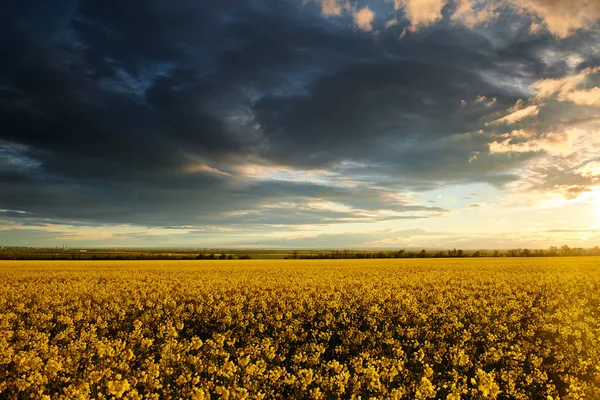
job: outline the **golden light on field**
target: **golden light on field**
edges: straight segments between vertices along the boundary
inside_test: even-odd
[[[171,400],[313,399],[318,400],[600,400],[600,0],[121,0],[5,1],[0,12],[0,311],[0,400]]]
[[[368,398],[397,399],[600,399],[600,335],[597,324],[600,314],[600,257],[503,259],[322,260],[313,261],[253,260],[248,261],[0,262],[0,398],[74,399],[78,398],[303,399]]]

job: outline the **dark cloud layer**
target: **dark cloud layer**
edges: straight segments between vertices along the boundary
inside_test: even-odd
[[[51,5],[41,1],[26,0],[5,5],[0,27],[0,209],[25,211],[29,214],[3,214],[4,219],[54,220],[136,224],[149,226],[309,224],[403,218],[421,218],[442,214],[446,210],[407,202],[386,203],[386,191],[427,190],[449,184],[483,182],[499,187],[517,178],[513,169],[532,155],[519,153],[510,158],[487,154],[489,139],[496,127],[479,131],[494,111],[501,115],[520,98],[525,98],[528,84],[541,78],[565,76],[570,67],[564,62],[545,62],[543,52],[580,50],[587,58],[580,59],[580,71],[598,55],[585,52],[594,35],[582,32],[560,41],[548,34],[526,35],[528,25],[519,25],[520,17],[506,14],[485,31],[444,23],[399,39],[406,22],[374,34],[355,29],[349,15],[334,19],[323,17],[317,4],[298,1],[135,1],[63,0]],[[329,171],[336,178],[299,180],[244,175],[244,165],[287,168],[293,171]],[[476,103],[476,97],[497,98],[493,104]],[[355,182],[341,186],[341,177]],[[293,204],[295,208],[278,207],[279,203]],[[477,153],[477,166],[468,162]]]

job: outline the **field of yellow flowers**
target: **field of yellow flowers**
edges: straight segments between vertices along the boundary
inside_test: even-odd
[[[112,398],[135,399],[339,399],[600,399],[600,259],[592,257],[535,259],[466,259],[282,261],[118,261],[0,262],[0,399],[105,399]]]

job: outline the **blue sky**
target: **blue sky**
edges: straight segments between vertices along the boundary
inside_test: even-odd
[[[54,246],[67,243],[73,247],[110,246],[372,248],[474,248],[541,247],[564,244],[587,247],[600,245],[600,44],[600,3],[578,0],[396,0],[367,1],[322,0],[172,1],[27,0],[11,3],[1,18],[0,120],[0,245]]]

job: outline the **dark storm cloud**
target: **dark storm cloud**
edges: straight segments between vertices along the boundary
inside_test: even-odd
[[[103,183],[100,187],[76,186],[72,184],[34,182],[28,185],[21,184],[13,190],[7,190],[4,196],[4,203],[20,207],[19,210],[28,210],[25,214],[4,213],[4,217],[16,216],[22,224],[49,223],[58,215],[69,225],[75,225],[80,221],[92,221],[96,224],[116,224],[130,222],[149,226],[188,225],[226,225],[287,224],[291,225],[345,222],[368,222],[390,219],[415,219],[446,212],[442,208],[416,205],[411,203],[389,202],[381,198],[379,191],[362,188],[333,188],[321,185],[278,182],[261,182],[240,189],[215,182],[218,178],[207,177],[203,179],[186,179],[183,183],[165,182],[159,186],[152,186],[142,183]],[[347,206],[339,210],[335,206],[342,203]],[[391,212],[387,214],[376,213],[381,209]],[[39,186],[46,190],[40,198]],[[324,203],[310,202],[316,198]]]
[[[480,32],[444,24],[398,41],[401,24],[377,36],[353,30],[350,15],[333,20],[323,18],[316,4],[297,1],[110,1],[88,0],[56,2],[56,8],[37,1],[12,2],[1,20],[0,111],[0,209],[26,211],[34,219],[138,224],[151,226],[225,224],[299,224],[423,217],[444,213],[443,209],[406,203],[390,204],[383,195],[386,190],[426,190],[450,183],[486,182],[500,187],[514,178],[512,170],[529,155],[517,155],[509,160],[486,156],[489,131],[477,133],[488,114],[503,111],[524,95],[520,88],[503,84],[515,78],[528,83],[542,76],[562,76],[568,67],[563,63],[545,63],[539,54],[557,43],[547,34],[534,37],[508,36],[500,26],[495,41]],[[235,172],[239,165],[252,162],[306,169],[324,169],[361,181],[358,186],[339,188],[320,184],[262,180],[239,183],[247,178]],[[494,105],[473,104],[478,95],[498,98]],[[332,202],[331,209],[306,206],[310,199]],[[568,50],[587,41],[567,39],[558,45]],[[294,209],[266,206],[285,202],[297,205]],[[467,161],[476,152],[480,153],[476,168]],[[340,204],[348,206],[341,211],[334,208]],[[462,109],[461,99],[471,104]]]

